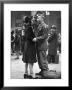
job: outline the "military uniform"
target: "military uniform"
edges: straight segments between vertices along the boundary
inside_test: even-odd
[[[47,42],[48,34],[48,26],[44,23],[43,23],[39,24],[39,25],[36,32],[35,31],[36,35],[35,33],[37,41],[36,44],[37,55],[39,67],[41,70],[43,76],[47,74],[45,72],[49,71],[48,70],[48,64],[47,59],[46,52],[48,48]],[[44,74],[43,75],[43,73],[44,73]]]

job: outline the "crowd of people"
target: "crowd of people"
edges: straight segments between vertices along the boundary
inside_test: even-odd
[[[25,43],[24,36],[24,32],[25,31],[21,30],[16,29],[14,32],[14,29],[11,33],[11,55],[17,54],[15,55],[17,55],[16,59],[19,59],[19,55],[22,55],[24,47],[24,41]]]
[[[52,25],[50,29],[49,29],[47,24],[44,21],[45,18],[43,14],[41,14],[43,13],[39,14],[33,17],[30,17],[26,16],[23,21],[23,27],[26,27],[21,31],[22,33],[19,32],[17,28],[16,30],[11,32],[11,49],[12,53],[11,53],[13,56],[13,53],[16,53],[17,57],[16,59],[19,59],[19,55],[23,54],[22,55],[22,60],[25,64],[25,71],[24,78],[28,77],[30,78],[34,78],[33,67],[34,63],[38,62],[39,67],[41,70],[38,74],[42,75],[43,77],[47,78],[48,74],[48,69],[49,71],[48,64],[49,63],[55,63],[55,62],[57,55],[58,50],[60,54],[61,52],[61,37],[60,33],[57,32],[57,27],[54,25]],[[30,75],[28,75],[28,65],[30,70]],[[48,54],[46,53],[48,50]]]

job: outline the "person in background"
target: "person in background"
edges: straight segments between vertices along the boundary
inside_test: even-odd
[[[19,42],[20,45],[19,50],[19,55],[22,55],[21,48],[22,50],[22,32],[21,34],[22,31],[20,29],[19,34],[20,37]]]
[[[58,48],[60,54],[61,52],[61,34],[59,32],[58,37]]]
[[[21,53],[23,54],[25,41],[25,30],[22,30],[21,41]]]
[[[30,79],[35,78],[33,70],[33,66],[35,62],[36,63],[37,62],[36,57],[36,53],[35,42],[32,41],[35,36],[32,29],[31,24],[31,18],[27,17],[25,17],[25,41],[23,42],[25,42],[23,54],[23,58],[22,59],[25,64],[25,71],[24,78],[29,78]],[[29,67],[30,74],[29,75],[28,69],[28,65]]]
[[[19,29],[16,29],[15,34],[15,45],[16,57],[17,55],[16,59],[19,59],[19,55],[20,47],[20,36],[18,30]]]
[[[48,38],[48,44],[49,42],[48,49],[48,62],[51,63],[55,63],[55,58],[57,54],[58,42],[58,37],[56,29],[56,26],[54,25],[53,24],[50,30],[50,32]]]
[[[14,39],[15,39],[14,35],[14,31],[12,31],[11,34],[11,55],[13,55],[14,51]]]

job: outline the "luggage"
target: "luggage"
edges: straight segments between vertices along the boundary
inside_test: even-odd
[[[39,79],[61,79],[61,72],[57,72],[53,70],[49,70],[47,74],[43,73],[43,75],[36,75],[36,78]]]

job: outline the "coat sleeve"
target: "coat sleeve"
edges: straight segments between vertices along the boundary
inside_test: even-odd
[[[35,37],[31,27],[29,27],[27,33],[26,38],[28,39],[26,40],[31,40]]]

